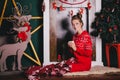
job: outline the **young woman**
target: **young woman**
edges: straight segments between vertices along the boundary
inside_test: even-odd
[[[78,14],[73,16],[71,21],[72,23],[73,28],[76,32],[76,33],[73,37],[73,41],[69,41],[68,44],[68,45],[72,50],[73,55],[74,53],[74,57],[76,62],[71,64],[70,63],[71,67],[70,72],[81,71],[85,71],[90,69],[91,67],[92,52],[92,44],[90,36],[87,31],[86,31],[82,29],[83,25],[82,16],[81,14]]]
[[[56,64],[53,64],[42,67],[40,66],[33,66],[29,68],[26,72],[27,75],[30,80],[38,78],[40,78],[36,76],[40,75],[38,76],[45,74],[43,75],[54,76],[52,75],[57,76],[61,76],[66,73],[69,72],[85,71],[86,71],[90,70],[91,66],[92,52],[92,44],[90,36],[87,31],[86,31],[82,29],[83,25],[82,16],[81,14],[76,14],[78,15],[74,15],[71,20],[71,21],[73,28],[76,32],[77,33],[73,36],[73,40],[68,42],[68,47],[69,45],[70,50],[74,55],[75,56],[67,60],[62,61]]]

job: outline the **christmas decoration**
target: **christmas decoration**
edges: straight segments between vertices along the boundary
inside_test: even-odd
[[[103,39],[106,40],[107,43],[113,43],[120,42],[120,14],[119,16],[120,12],[120,7],[117,1],[117,4],[116,2],[112,3],[114,2],[106,2],[108,1],[104,2],[104,6],[100,12],[96,13],[95,14],[96,17],[93,23],[92,24],[93,32],[92,30],[91,35],[96,37],[99,36],[101,36],[99,37]]]
[[[63,8],[62,4],[59,8],[60,12],[61,11],[65,10],[65,8]]]
[[[56,11],[57,7],[56,2],[54,2],[52,3],[53,9],[55,9]]]
[[[66,6],[65,8],[63,4],[73,5],[80,5],[87,1],[88,0],[80,0],[82,1],[76,0],[59,0],[58,2],[59,2],[63,3],[60,5],[58,5],[57,1],[58,0],[54,0],[51,5],[52,5],[52,8],[53,10],[62,11],[66,10]],[[86,3],[86,5],[88,9],[89,10],[90,10],[92,6],[90,0]],[[84,9],[82,7],[78,10],[80,14],[83,14],[84,13]],[[69,11],[69,13],[72,17],[73,14],[72,11]]]
[[[5,23],[9,21],[12,22],[16,23],[15,24],[16,25],[20,25],[18,24],[17,24],[15,19],[17,19],[12,16],[12,15],[16,15],[19,16],[18,20],[16,21],[19,21],[18,23],[22,21],[24,21],[24,19],[28,20],[28,18],[23,18],[23,20],[21,18],[21,21],[20,18],[20,17],[24,16],[30,13],[31,15],[35,13],[40,13],[35,9],[33,8],[35,7],[31,7],[35,4],[37,7],[36,3],[39,1],[41,2],[39,3],[43,2],[41,0],[32,1],[28,1],[26,5],[26,2],[17,0],[18,1],[14,0],[2,0],[0,3],[0,4],[4,4],[0,6],[2,7],[1,8],[0,10],[1,14],[0,19],[0,28],[2,27],[6,28],[5,27],[9,28],[8,27],[11,27],[11,25]],[[40,47],[38,51],[37,49],[39,48],[37,46],[41,46],[39,44],[39,40],[37,44],[39,45],[35,45],[33,44],[37,42],[33,40],[35,39],[31,40],[30,41],[30,45],[28,45],[27,49],[29,50],[23,53],[25,57],[31,60],[29,61],[32,61],[38,65],[41,65],[41,63],[40,59],[38,55],[39,51],[41,52],[43,52],[40,49]],[[40,16],[42,14],[38,14],[33,16],[31,17],[33,18],[31,18],[33,22],[38,22],[38,23],[34,25],[33,23],[32,25],[33,29],[32,29],[30,34],[32,35],[30,36],[34,36],[34,34],[39,34],[39,36],[41,32],[39,33],[37,32],[39,31],[43,31],[39,29],[42,29],[43,25],[42,23],[41,25],[41,21],[43,18],[44,17]],[[25,33],[28,33],[30,30],[30,26],[25,25],[21,27],[16,27],[20,29],[21,28],[27,29],[25,31]],[[16,31],[12,29],[9,30],[11,31],[9,32],[8,32],[5,30],[3,31],[7,34],[10,33],[9,36],[10,34],[10,36],[14,34],[12,33],[15,32],[16,32],[15,34],[19,33],[21,31]],[[19,37],[17,36],[18,39],[17,40],[15,35],[15,41],[17,42],[18,40],[19,39],[20,41]],[[24,43],[23,42],[25,43],[27,40],[24,41],[22,42],[22,40],[19,42],[17,43]],[[9,47],[14,49],[11,49],[11,50],[15,50],[16,47]],[[9,26],[7,27],[7,26],[2,26],[5,24]],[[26,39],[30,38],[29,37],[28,34]],[[29,8],[29,4],[31,5],[30,10]],[[14,44],[10,43],[11,46]],[[12,52],[10,51],[10,52],[14,54],[14,52]],[[10,53],[6,53],[9,55],[10,55]],[[19,58],[21,57],[18,54]],[[31,10],[35,10],[34,12]],[[7,45],[5,42],[5,46]],[[0,47],[3,47],[1,45],[0,45]],[[39,5],[42,7],[41,4]],[[6,47],[5,47],[5,48],[10,49]],[[6,42],[6,40],[3,41]],[[41,39],[40,43],[42,41]],[[10,65],[8,64],[7,64],[8,66]],[[14,29],[14,24],[13,26]],[[24,38],[26,37],[21,37]],[[14,40],[9,40],[12,41]],[[2,64],[1,61],[0,63]],[[39,23],[40,21],[40,25]],[[12,32],[11,34],[10,32]],[[12,37],[10,37],[8,37],[10,38]],[[1,50],[2,48],[0,48]],[[24,65],[26,65],[25,63]],[[44,6],[44,3],[43,4]],[[13,13],[15,14],[12,14]],[[26,21],[25,22],[26,24]],[[1,30],[2,32],[2,29]],[[1,57],[2,59],[2,56]],[[36,57],[33,57],[34,56]]]
[[[73,10],[70,10],[69,12],[70,16],[73,16]]]
[[[26,31],[22,31],[18,33],[18,37],[22,42],[27,40],[28,36],[27,36],[26,32],[30,31],[31,27],[28,23],[24,23],[23,27],[27,27],[27,30]]]
[[[58,61],[61,61],[61,55],[59,53],[57,60],[58,58]]]
[[[79,13],[82,14],[84,13],[84,9],[82,8],[80,8]]]
[[[89,3],[88,1],[87,6],[90,11],[91,7],[92,7],[90,2]]]

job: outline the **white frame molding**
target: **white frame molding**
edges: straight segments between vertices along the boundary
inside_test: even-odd
[[[96,40],[96,61],[92,61],[92,66],[96,65],[100,65],[103,66],[102,57],[102,40],[101,39],[97,37]],[[101,0],[96,0],[96,12],[100,12],[101,8],[101,4],[102,4]]]
[[[43,60],[44,58],[43,62],[44,60],[43,65],[47,65],[53,63],[57,63],[55,62],[50,62],[50,31],[49,33],[50,29],[50,26],[49,28],[50,23],[49,18],[49,5],[50,5],[48,0],[44,0],[45,4],[45,8],[43,21],[44,27],[44,51],[43,58],[44,56]],[[102,57],[102,42],[100,38],[96,38],[96,61],[92,61],[92,66],[99,65],[103,66]],[[97,3],[94,4],[96,4],[95,8],[96,6],[95,11],[98,12],[101,10],[101,0],[97,0],[93,1]]]

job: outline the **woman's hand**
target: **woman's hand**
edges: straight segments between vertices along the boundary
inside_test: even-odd
[[[76,50],[76,46],[74,42],[75,41],[69,41],[68,44],[69,48],[70,46],[75,52]]]

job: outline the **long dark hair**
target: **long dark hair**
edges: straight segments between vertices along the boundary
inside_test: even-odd
[[[72,16],[71,22],[72,21],[77,19],[78,21],[79,19],[80,24],[81,22],[83,27],[83,25],[82,14],[78,13],[76,15]]]

